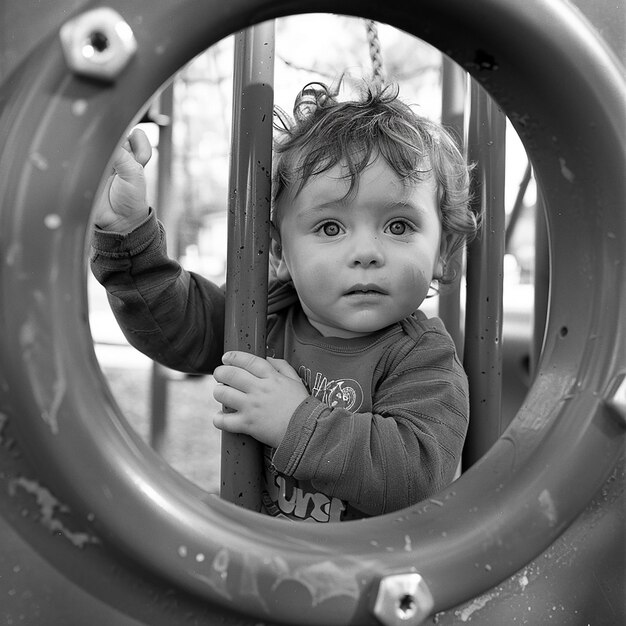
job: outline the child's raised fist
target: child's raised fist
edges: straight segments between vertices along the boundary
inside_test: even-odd
[[[145,220],[149,209],[146,197],[146,185],[144,168],[151,156],[151,145],[145,133],[139,129],[134,129],[122,146],[116,150],[112,163],[112,172],[105,185],[101,195],[96,201],[93,216],[95,225],[104,230],[123,233],[128,233]]]

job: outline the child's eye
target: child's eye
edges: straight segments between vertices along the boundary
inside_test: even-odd
[[[406,222],[402,220],[396,220],[389,223],[387,227],[388,231],[393,235],[399,236],[407,234],[407,232],[410,228],[410,225]]]
[[[333,222],[326,222],[320,226],[320,230],[328,237],[334,237],[339,235],[341,231],[340,227],[337,223]]]

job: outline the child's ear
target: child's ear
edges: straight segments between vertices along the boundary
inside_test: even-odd
[[[436,261],[433,276],[434,279],[440,280],[444,277],[446,269],[446,265],[450,259],[450,253],[453,243],[453,235],[450,233],[446,234],[442,234],[438,257]]]
[[[440,254],[436,262],[433,275],[433,279],[440,280],[443,276],[444,273],[445,263],[443,258]]]
[[[285,260],[278,230],[272,225],[271,234],[271,247],[270,262],[271,270],[280,282],[285,283],[291,280],[291,277]]]

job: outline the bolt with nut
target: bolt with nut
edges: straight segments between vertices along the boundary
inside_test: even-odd
[[[382,626],[419,626],[432,612],[434,605],[434,601],[431,593],[422,576],[416,572],[408,572],[383,576],[380,581],[373,609],[374,614]]]
[[[108,82],[114,81],[126,67],[137,50],[137,43],[131,28],[118,12],[108,7],[100,7],[80,14],[71,19],[62,26],[59,33],[67,65],[75,74]]]

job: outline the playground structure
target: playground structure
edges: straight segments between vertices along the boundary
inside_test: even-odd
[[[624,620],[623,460],[626,407],[624,136],[624,71],[615,57],[620,44],[611,38],[609,6],[600,21],[590,2],[577,9],[566,2],[497,0],[421,0],[418,10],[396,0],[384,3],[242,0],[230,2],[139,0],[107,3],[116,13],[92,13],[95,4],[73,1],[43,17],[27,2],[7,2],[4,10],[25,42],[4,50],[0,99],[0,249],[2,253],[0,335],[0,612],[7,623],[52,624],[336,624],[505,623],[614,624]],[[284,524],[207,496],[175,473],[128,429],[108,392],[93,354],[84,294],[87,211],[117,140],[141,115],[146,102],[188,60],[224,36],[281,15],[314,11],[340,12],[391,23],[440,48],[482,85],[513,123],[531,158],[545,207],[550,257],[549,305],[533,384],[515,419],[503,433],[478,435],[466,473],[438,496],[397,514],[328,528]],[[485,283],[496,279],[481,274],[479,320],[498,317]],[[78,35],[80,45],[88,43],[97,62],[66,54]],[[496,243],[487,247],[482,265],[491,266],[501,252]],[[257,316],[235,322],[235,332],[256,323]],[[483,101],[482,116],[491,120],[495,107]],[[503,233],[494,221],[486,231]],[[246,299],[244,283],[236,295]]]

